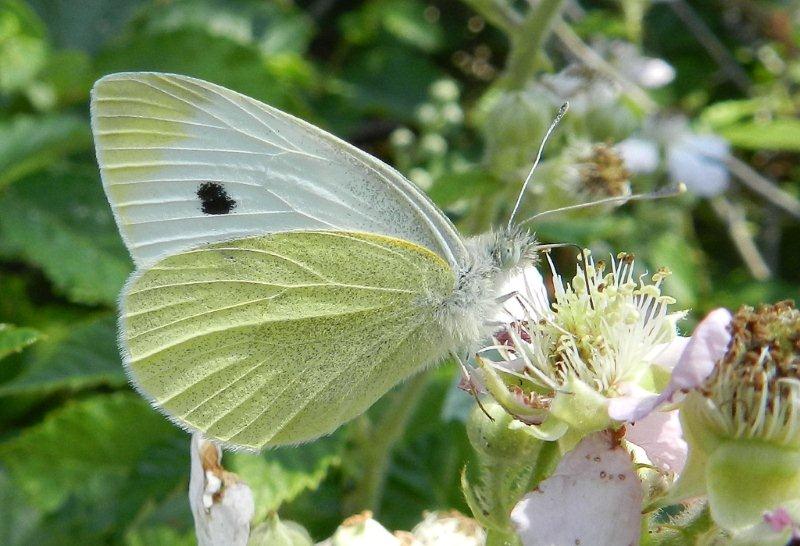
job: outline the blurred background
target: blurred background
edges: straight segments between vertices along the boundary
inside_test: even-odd
[[[118,292],[132,267],[102,192],[89,129],[88,100],[91,83],[106,73],[135,70],[171,71],[210,80],[298,115],[393,164],[426,190],[467,235],[505,222],[547,126],[565,99],[572,108],[555,134],[527,192],[519,218],[588,200],[651,191],[685,182],[689,191],[680,197],[545,216],[530,225],[544,242],[567,242],[589,247],[598,257],[622,251],[635,253],[641,272],[670,268],[666,291],[692,313],[682,326],[685,332],[708,310],[798,297],[800,278],[800,47],[798,1],[694,0],[543,0],[183,1],[93,0],[0,0],[0,475],[0,544],[164,544],[195,543],[187,497],[189,439],[129,389],[117,352],[115,311]],[[472,399],[452,387],[457,367],[447,364],[384,398],[366,415],[315,444],[258,454],[226,454],[224,464],[248,481],[256,496],[257,520],[274,510],[305,525],[318,540],[328,536],[344,517],[369,507],[389,529],[410,529],[427,509],[467,510],[460,489],[460,473],[471,452],[462,421]],[[553,256],[567,278],[574,270],[574,250]]]

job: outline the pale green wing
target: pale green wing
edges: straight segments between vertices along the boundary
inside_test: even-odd
[[[268,445],[299,443],[328,433],[365,410],[393,385],[441,357],[448,349],[436,317],[438,303],[453,289],[454,275],[449,265],[433,252],[410,242],[383,236],[352,232],[296,231],[268,235],[212,244],[163,259],[131,279],[124,291],[120,331],[128,370],[137,388],[179,424],[231,445],[258,449]]]

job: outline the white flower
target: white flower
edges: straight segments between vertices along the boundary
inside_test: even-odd
[[[652,141],[640,138],[631,137],[617,144],[615,147],[617,151],[623,159],[628,170],[635,174],[645,174],[653,172],[657,169],[659,161],[659,151],[657,145]]]
[[[675,301],[661,294],[660,285],[668,272],[662,270],[652,276],[652,283],[645,282],[643,274],[635,281],[633,256],[620,254],[617,261],[611,260],[609,273],[603,261],[579,265],[578,271],[569,284],[564,284],[551,262],[555,289],[555,300],[550,304],[540,275],[532,269],[524,271],[510,283],[519,295],[507,303],[506,310],[512,326],[497,334],[497,344],[487,349],[499,352],[501,360],[490,360],[484,356],[477,357],[485,387],[507,410],[531,426],[531,431],[545,439],[556,439],[571,427],[584,434],[615,425],[608,411],[609,401],[652,382],[651,366],[658,363],[660,349],[676,338],[676,321],[685,314],[668,312],[668,307]],[[519,378],[518,385],[511,393],[497,374],[506,374]]]
[[[581,65],[573,64],[555,74],[547,74],[541,77],[541,87],[552,95],[553,103],[560,105],[565,101],[569,102],[571,111],[578,117],[592,109],[608,106],[616,102],[620,94],[620,87],[616,83],[605,78]]]
[[[729,154],[730,147],[727,141],[721,137],[709,134],[705,135],[686,134],[676,142],[669,146],[667,153],[667,163],[670,176],[674,182],[683,182],[689,190],[698,195],[706,197],[717,195],[726,190],[729,184],[730,176],[724,162]]]
[[[662,87],[672,81],[676,74],[675,68],[662,59],[642,55],[636,45],[628,42],[614,41],[609,46],[611,62],[617,69],[629,79],[643,87],[650,88]]]
[[[698,134],[691,129],[686,119],[680,116],[667,118],[655,118],[650,120],[640,136],[631,137],[617,144],[616,149],[623,159],[628,170],[637,174],[647,174],[655,171],[659,161],[659,144],[664,148],[666,157],[666,167],[672,184],[684,183],[688,190],[702,197],[711,197],[726,191],[730,182],[730,174],[726,166],[727,159],[730,155],[730,144],[722,137],[712,134]]]

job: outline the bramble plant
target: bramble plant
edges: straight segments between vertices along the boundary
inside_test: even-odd
[[[724,2],[624,0],[603,3],[556,0],[365,0],[345,5],[326,1],[114,0],[77,6],[67,1],[0,0],[0,545],[57,545],[415,546],[654,545],[783,545],[800,543],[800,313],[790,300],[800,298],[799,65],[795,2]],[[392,164],[425,192],[465,236],[505,227],[520,196],[516,219],[537,238],[540,252],[513,270],[503,287],[497,316],[483,316],[489,336],[406,380],[356,418],[314,442],[253,452],[231,450],[174,426],[132,389],[120,361],[116,318],[119,293],[133,268],[99,178],[89,122],[89,89],[104,74],[141,70],[186,74],[222,85],[309,121]],[[529,173],[546,132],[566,101],[570,109],[549,137],[537,168]],[[296,358],[305,339],[296,339],[281,357]],[[239,204],[214,193],[228,212]],[[495,244],[498,264],[513,261]]]

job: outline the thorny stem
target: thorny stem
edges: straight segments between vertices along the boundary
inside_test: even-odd
[[[371,510],[376,515],[379,510],[393,448],[402,437],[411,418],[429,382],[430,373],[426,371],[415,376],[399,388],[392,396],[391,403],[367,436],[363,445],[359,446],[360,450],[361,466],[363,473],[350,500],[351,511]]]
[[[512,45],[507,62],[504,85],[507,89],[522,89],[534,74],[537,68],[537,61],[545,43],[551,32],[554,23],[558,18],[566,0],[540,0],[537,6],[529,11],[519,28],[511,35]]]

